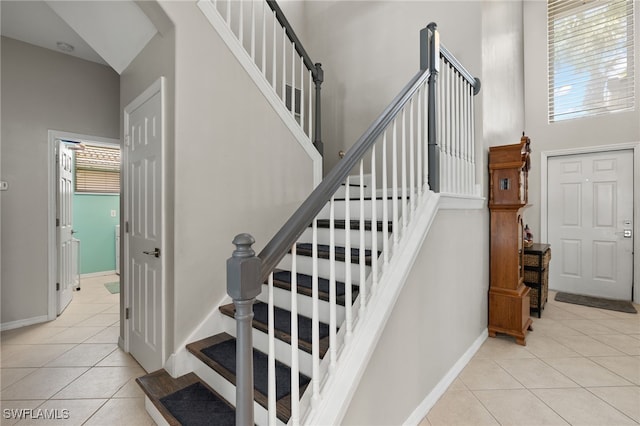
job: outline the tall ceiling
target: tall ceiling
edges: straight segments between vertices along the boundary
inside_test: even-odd
[[[1,17],[0,32],[4,36],[94,62],[110,66],[120,74],[140,52],[157,31],[155,27],[134,1],[10,1],[2,0],[0,4],[0,13]],[[73,52],[61,51],[57,43],[63,43],[73,46]]]

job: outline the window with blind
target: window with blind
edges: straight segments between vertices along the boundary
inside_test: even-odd
[[[553,122],[570,119],[619,111],[633,110],[635,102],[634,65],[634,0],[548,0],[548,38],[549,122]]]
[[[85,145],[85,150],[80,150],[75,152],[75,191],[86,193],[120,193],[120,149],[110,147],[91,145]]]

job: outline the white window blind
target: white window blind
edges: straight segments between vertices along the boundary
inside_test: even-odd
[[[634,0],[548,0],[548,32],[549,122],[633,109],[635,104],[634,63]]]
[[[76,151],[75,159],[76,163],[75,168],[76,192],[107,193],[120,193],[120,149],[108,147],[91,145],[86,145],[84,150]]]

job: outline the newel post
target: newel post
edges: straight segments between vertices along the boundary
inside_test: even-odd
[[[420,49],[421,47],[420,61],[421,69],[430,69],[430,74],[428,84],[428,127],[427,131],[428,143],[428,183],[431,190],[435,192],[440,192],[440,163],[436,124],[437,114],[436,108],[437,82],[439,70],[440,52],[440,46],[439,35],[436,24],[432,22],[420,32]]]
[[[232,299],[235,307],[236,331],[236,426],[245,426],[254,425],[254,411],[253,407],[254,395],[252,337],[253,304],[261,289],[260,281],[261,261],[256,255],[251,246],[255,243],[255,239],[249,234],[239,234],[234,238],[233,243],[236,247],[231,256],[227,261],[227,292]]]
[[[315,71],[313,80],[315,84],[316,97],[315,98],[315,126],[314,145],[322,157],[324,151],[321,133],[321,87],[324,80],[324,73],[321,63],[315,63]]]

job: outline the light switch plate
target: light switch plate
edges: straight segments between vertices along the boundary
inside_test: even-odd
[[[4,181],[0,181],[0,190],[2,191],[4,191],[8,190],[8,182]]]
[[[117,214],[116,210],[111,210],[111,217],[116,217],[116,212]]]

